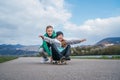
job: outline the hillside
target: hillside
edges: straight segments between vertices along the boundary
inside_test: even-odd
[[[15,56],[36,56],[38,53],[39,45],[31,45],[27,46],[18,44],[14,45],[11,45],[3,44],[1,45],[0,46],[0,56],[12,55]],[[103,39],[94,45],[95,46],[103,46],[101,47],[107,46],[116,45],[120,45],[120,37],[109,37],[111,38],[107,38]],[[93,45],[86,45],[86,47],[90,46],[89,47]]]
[[[103,45],[101,46],[108,45],[120,45],[120,37],[111,37],[103,39],[97,43],[95,44],[98,45]]]
[[[26,46],[18,44],[16,45],[9,45],[3,44],[1,45],[0,46],[0,55],[4,56],[8,55],[19,56],[34,56],[38,54],[38,50],[39,46],[35,45]]]

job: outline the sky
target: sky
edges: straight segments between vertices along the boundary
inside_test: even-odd
[[[14,44],[33,45],[37,45],[42,44],[42,39],[38,38],[39,33],[40,34],[44,34],[45,33],[45,29],[47,25],[51,25],[53,26],[55,31],[63,31],[65,39],[82,39],[86,37],[87,41],[81,44],[92,45],[94,44],[102,39],[109,37],[120,37],[120,0],[0,0],[0,44]]]

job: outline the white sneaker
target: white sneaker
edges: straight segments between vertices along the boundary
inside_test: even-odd
[[[46,58],[41,58],[40,64],[41,63],[48,63],[46,62],[50,59]]]

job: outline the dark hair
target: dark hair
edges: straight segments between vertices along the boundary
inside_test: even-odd
[[[50,25],[49,24],[46,28],[46,32],[48,28],[54,28]]]
[[[60,36],[58,35],[63,35],[64,37],[63,32],[59,31],[57,32],[56,33],[56,37]]]

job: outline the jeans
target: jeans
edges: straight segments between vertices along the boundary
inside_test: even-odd
[[[58,50],[56,45],[54,44],[52,44],[51,47],[52,52],[52,56],[53,60],[59,60],[64,56],[66,58],[70,56],[71,52],[71,46],[70,45],[66,45],[68,46],[61,52]]]
[[[43,50],[45,49],[41,48],[39,49],[39,53],[43,58],[47,58],[47,53]]]

